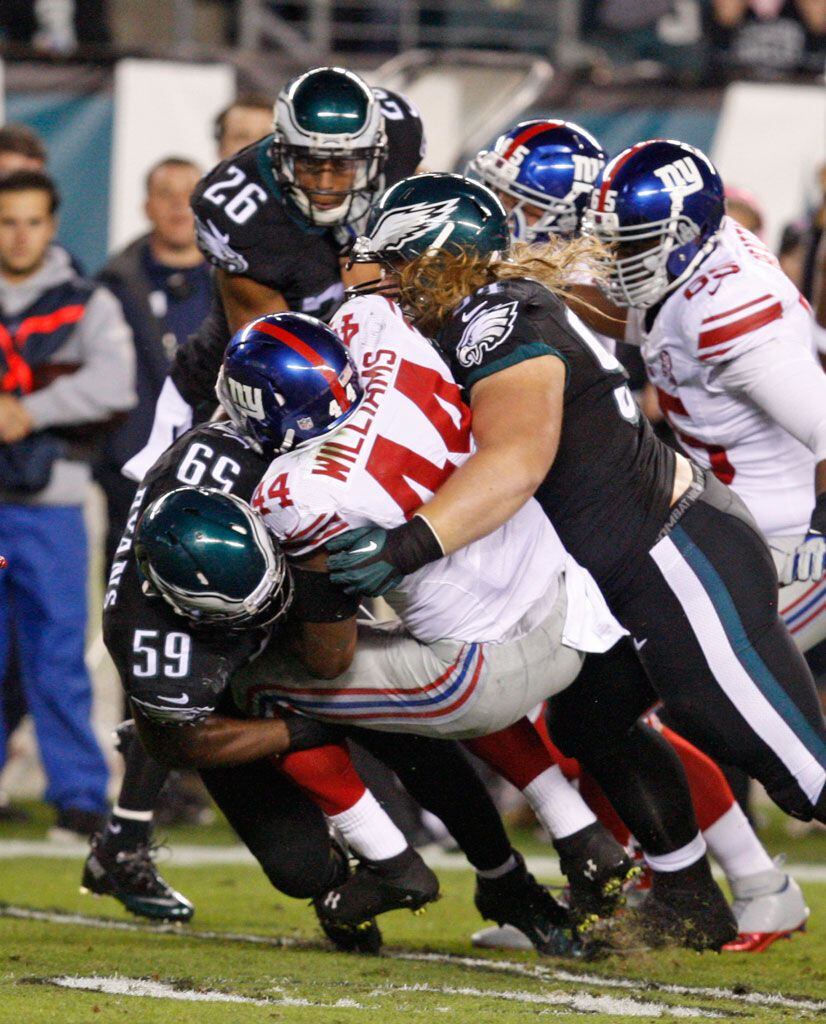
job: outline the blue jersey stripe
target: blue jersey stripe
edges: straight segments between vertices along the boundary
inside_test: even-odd
[[[710,599],[722,624],[731,648],[738,660],[766,699],[781,715],[807,749],[822,763],[826,763],[826,744],[784,690],[749,640],[732,598],[722,579],[706,556],[689,536],[681,525],[676,525],[669,536],[686,561],[698,577]]]

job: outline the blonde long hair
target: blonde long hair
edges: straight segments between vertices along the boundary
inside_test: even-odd
[[[588,278],[596,282],[605,276],[606,248],[594,237],[581,237],[570,240],[554,238],[540,245],[516,242],[506,256],[492,259],[469,250],[454,252],[440,250],[423,254],[403,267],[399,273],[399,300],[424,335],[435,334],[462,300],[479,288],[496,281],[519,278],[533,279],[564,299],[572,287]]]

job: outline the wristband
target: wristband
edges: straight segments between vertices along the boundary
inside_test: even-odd
[[[817,496],[816,502],[811,516],[810,525],[810,530],[826,535],[826,491]]]
[[[388,531],[385,552],[385,556],[399,571],[403,575],[408,575],[428,564],[444,557],[444,552],[434,530],[423,516],[416,515],[406,523]]]

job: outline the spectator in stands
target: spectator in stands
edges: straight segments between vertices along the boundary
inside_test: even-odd
[[[811,72],[821,76],[826,55],[826,4],[821,0],[712,0],[710,31],[716,44],[722,50],[730,65],[739,72],[747,71],[759,76],[776,77],[795,72]]]
[[[4,0],[0,7],[0,30],[11,43],[28,44],[39,53],[66,55],[75,52],[79,46],[108,46],[111,42],[108,0],[28,0]]]
[[[20,169],[35,170],[45,170],[47,161],[47,153],[44,143],[36,131],[22,123],[10,123],[0,128],[0,175]]]
[[[137,359],[138,403],[124,424],[111,435],[96,469],[96,476],[106,495],[109,520],[106,549],[107,571],[125,523],[137,485],[120,474],[121,466],[146,443],[153,421],[155,405],[176,348],[198,326],[208,312],[210,297],[210,271],[196,244],[193,215],[188,201],[202,173],[198,166],[186,158],[172,156],[155,163],[146,176],[145,211],[151,230],[112,257],[98,276],[120,301],[127,321],[132,328]]]
[[[214,123],[214,132],[219,160],[227,159],[245,147],[271,133],[273,124],[273,101],[262,94],[239,94],[233,102],[216,116]]]
[[[6,666],[10,619],[15,624],[20,653],[20,669],[48,782],[46,799],[57,808],[57,835],[86,836],[98,828],[105,808],[107,768],[91,727],[91,684],[84,660],[88,559],[82,508],[90,481],[89,458],[91,441],[113,415],[134,405],[134,360],[129,329],[112,294],[77,275],[64,251],[51,245],[57,226],[58,194],[52,180],[41,171],[19,169],[0,178],[0,548],[10,563],[0,578],[0,679]],[[0,768],[5,758],[5,729],[0,721]]]
[[[759,238],[763,239],[764,219],[759,201],[755,195],[746,189],[735,186],[725,185],[725,203],[726,213],[736,221]]]

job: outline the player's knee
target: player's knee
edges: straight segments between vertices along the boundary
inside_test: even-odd
[[[775,780],[761,779],[769,796],[781,809],[794,818],[807,822],[813,820],[826,824],[826,788],[822,790],[817,801],[813,802],[794,781],[787,778]]]
[[[300,855],[286,857],[283,848],[258,856],[259,863],[273,887],[285,895],[297,899],[311,899],[344,881],[348,871],[345,860],[332,845],[326,844],[312,850],[303,850]]]

